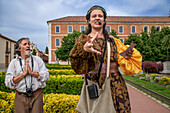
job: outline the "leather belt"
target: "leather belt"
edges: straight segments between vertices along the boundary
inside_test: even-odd
[[[23,93],[24,92],[20,92],[16,90],[16,93],[19,95],[27,96],[25,92]],[[38,88],[35,92],[34,90],[32,94],[34,95],[40,92],[41,91],[42,91],[40,87],[39,90]]]
[[[118,63],[117,62],[113,62],[111,63],[110,64],[110,69],[109,73],[115,73],[119,72],[118,69]],[[106,74],[107,72],[107,63],[103,63],[102,66],[101,70],[101,74]],[[97,64],[96,68],[93,70],[87,73],[92,74],[98,74],[100,64]]]

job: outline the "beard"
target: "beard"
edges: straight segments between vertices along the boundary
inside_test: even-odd
[[[30,56],[31,54],[31,52],[29,51],[25,51],[24,55],[26,56]]]

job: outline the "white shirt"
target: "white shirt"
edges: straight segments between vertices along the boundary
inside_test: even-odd
[[[13,77],[15,77],[23,73],[22,69],[23,68],[24,71],[25,64],[25,60],[23,59],[19,56],[17,57],[11,61],[8,67],[6,75],[5,82],[6,86],[10,88],[15,89],[20,92],[26,92],[26,86],[27,83],[27,88],[30,88],[31,84],[31,75],[27,75],[19,82],[15,84],[13,81]],[[49,77],[49,73],[47,68],[46,68],[44,63],[40,57],[36,56],[33,56],[32,54],[34,66],[33,68],[33,72],[38,72],[40,76],[37,78],[33,76],[32,77],[32,90],[34,91],[38,89],[39,88],[44,88],[46,85],[46,81],[47,81]],[[32,66],[31,57],[27,58],[29,59],[29,64],[32,71]],[[22,66],[22,68],[21,67],[20,63],[19,58],[21,58]],[[25,83],[25,77],[26,79],[26,84]]]

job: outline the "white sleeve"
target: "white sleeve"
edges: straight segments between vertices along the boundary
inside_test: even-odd
[[[43,61],[40,57],[36,57],[39,58],[37,60],[38,62],[39,72],[38,72],[40,76],[39,75],[38,80],[40,80],[42,82],[46,82],[49,78],[49,74],[48,70],[45,66],[44,62]]]
[[[15,89],[16,87],[16,85],[13,81],[13,77],[17,76],[16,75],[16,71],[14,70],[16,70],[15,63],[15,59],[13,59],[10,63],[8,67],[5,79],[5,85],[10,88]]]

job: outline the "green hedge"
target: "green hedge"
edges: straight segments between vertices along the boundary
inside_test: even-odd
[[[13,92],[16,91],[11,89],[7,87],[6,88],[4,81],[5,83],[5,75],[0,75],[0,91],[7,92]]]
[[[76,75],[76,74],[72,69],[70,70],[57,70],[51,69],[53,70],[49,70],[49,74],[52,75]]]
[[[80,95],[82,86],[83,84],[84,79],[76,79],[64,78],[56,79],[58,78],[54,79],[56,78],[51,78],[46,82],[47,84],[45,88],[43,88],[43,93],[46,94],[53,93],[57,93],[61,94],[59,93],[69,94],[76,95]]]
[[[71,66],[72,65],[65,65],[53,64],[46,64],[47,69],[72,69]]]
[[[78,78],[59,78],[61,79],[55,78],[49,78],[49,79],[46,83],[46,87],[42,89],[44,94],[57,93],[72,94],[76,95],[77,94],[79,95],[80,94],[84,79]],[[14,92],[16,91],[9,88],[6,87],[4,82],[5,80],[5,75],[1,75],[0,78],[0,91],[11,93],[9,92]]]

